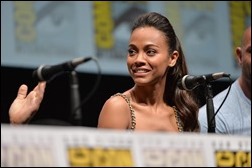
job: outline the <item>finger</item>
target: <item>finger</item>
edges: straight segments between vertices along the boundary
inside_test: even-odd
[[[46,85],[46,82],[45,81],[39,82],[35,88],[32,90],[38,92],[42,92],[43,93],[45,89]]]
[[[26,85],[22,84],[19,88],[17,95],[17,98],[20,99],[24,99],[27,95],[28,87]]]
[[[41,102],[44,96],[45,89],[46,85],[46,83],[44,80],[43,82],[39,82],[37,86],[36,87],[32,92],[34,96],[35,99],[36,97],[36,100],[34,101]]]
[[[44,93],[46,86],[46,82],[44,81],[42,82],[40,82],[39,85],[39,89],[41,93]]]

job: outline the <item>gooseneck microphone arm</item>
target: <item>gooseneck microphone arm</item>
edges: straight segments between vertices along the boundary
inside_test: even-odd
[[[78,77],[76,71],[72,70],[69,75],[70,83],[70,93],[71,105],[70,120],[71,124],[75,125],[76,126],[82,126],[82,112],[81,108],[77,108],[80,106],[80,101],[79,86]]]
[[[207,118],[208,128],[208,133],[215,133],[215,127],[216,127],[214,115],[215,115],[214,108],[213,99],[213,95],[212,88],[211,84],[207,83],[206,82],[205,89],[206,105]]]

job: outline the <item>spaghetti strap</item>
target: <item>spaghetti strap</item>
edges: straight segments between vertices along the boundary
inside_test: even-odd
[[[130,101],[130,100],[127,96],[120,93],[116,93],[118,94],[114,94],[112,97],[116,96],[120,96],[125,100],[129,107],[131,115],[131,128],[129,128],[133,131],[135,129],[136,121],[135,112],[132,107]]]
[[[183,128],[181,120],[178,114],[178,110],[177,110],[176,106],[171,107],[173,108],[175,114],[176,120],[176,121],[178,128],[179,132],[183,132]]]

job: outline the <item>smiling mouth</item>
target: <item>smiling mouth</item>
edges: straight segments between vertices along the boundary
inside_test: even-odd
[[[151,70],[146,69],[142,69],[138,68],[136,69],[132,69],[132,71],[135,77],[143,77],[147,75],[150,71]]]
[[[149,72],[149,70],[143,69],[136,69],[132,71],[135,73],[145,73]]]

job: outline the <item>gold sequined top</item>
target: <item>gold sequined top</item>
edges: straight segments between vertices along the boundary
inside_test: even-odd
[[[116,96],[121,96],[127,103],[130,109],[131,117],[131,128],[129,128],[133,131],[134,130],[136,125],[136,121],[135,112],[131,105],[130,100],[127,96],[120,93],[116,93],[118,94],[113,95],[113,97]],[[183,129],[181,120],[178,114],[177,108],[174,106],[172,107],[175,113],[176,121],[178,128],[179,132],[183,132]]]

